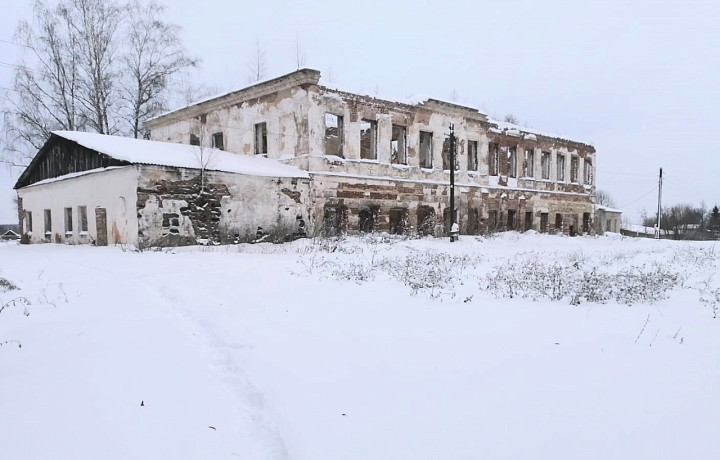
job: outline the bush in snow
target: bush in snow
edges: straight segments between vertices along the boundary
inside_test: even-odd
[[[666,298],[669,290],[682,283],[683,278],[667,264],[653,263],[627,266],[615,271],[608,265],[590,265],[585,257],[578,253],[571,254],[563,260],[546,261],[540,253],[520,254],[515,258],[496,265],[485,278],[485,289],[497,296],[510,298],[519,297],[535,300],[546,299],[557,301],[565,300],[575,305],[585,302],[602,303],[612,300],[629,305],[640,302],[652,303]]]
[[[0,277],[0,290],[1,292],[5,292],[18,289],[18,288],[15,284],[8,280],[2,277]]]
[[[711,277],[702,282],[698,290],[700,293],[700,302],[706,305],[712,312],[713,318],[717,318],[720,311],[720,288],[713,288],[710,284],[712,277]]]
[[[448,254],[443,252],[425,251],[412,254],[399,258],[389,258],[384,260],[380,266],[393,278],[410,287],[412,295],[420,293],[426,294],[431,298],[437,298],[443,295],[454,297],[454,284],[462,284],[464,275],[468,268],[476,266],[480,259],[476,256]]]

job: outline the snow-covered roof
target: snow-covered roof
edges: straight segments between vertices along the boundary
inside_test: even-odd
[[[607,212],[622,213],[622,210],[614,208],[608,207],[609,206],[600,205],[596,204],[595,207],[596,210],[602,210]]]
[[[53,131],[53,134],[109,156],[117,160],[126,161],[130,163],[199,169],[201,165],[200,158],[206,159],[207,165],[205,169],[210,170],[256,176],[273,177],[296,177],[305,178],[309,177],[307,172],[293,166],[283,164],[275,160],[262,157],[231,153],[218,149],[175,143],[153,141],[92,133],[72,131]]]
[[[492,119],[487,120],[493,124],[497,125],[500,132],[505,132],[511,135],[514,134],[517,136],[523,135],[526,139],[534,137],[536,135],[570,141],[590,145],[591,143],[571,138],[565,135],[546,132],[503,121]]]

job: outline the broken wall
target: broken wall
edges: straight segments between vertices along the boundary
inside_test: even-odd
[[[203,243],[211,244],[220,243],[224,244],[254,241],[260,238],[273,241],[283,241],[302,236],[307,232],[309,201],[309,180],[296,178],[276,178],[206,171],[201,182],[200,170],[144,166],[137,190],[137,211],[139,224],[140,244],[144,246],[170,246]]]
[[[266,157],[276,159],[308,155],[307,141],[308,135],[307,111],[309,103],[307,91],[301,87],[285,88],[269,95],[263,95],[232,104],[209,108],[205,111],[196,115],[174,119],[166,119],[157,125],[152,125],[151,136],[152,140],[182,143],[189,144],[191,135],[197,136],[201,144],[208,147],[213,147],[212,135],[222,133],[224,150],[240,154],[255,155],[255,124],[266,123]]]

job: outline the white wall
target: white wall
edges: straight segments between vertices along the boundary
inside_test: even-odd
[[[32,213],[33,227],[31,237],[31,242],[42,242],[47,241],[44,229],[44,209],[50,209],[52,226],[49,242],[59,241],[70,244],[86,244],[97,240],[97,231],[95,217],[95,208],[102,207],[107,210],[108,244],[137,244],[138,233],[137,214],[136,208],[137,198],[138,171],[134,165],[121,168],[111,169],[43,184],[27,186],[18,190],[18,194],[22,201],[23,209]],[[86,234],[80,232],[79,206],[87,206],[88,230]],[[72,208],[73,232],[66,235],[65,226],[65,208]]]

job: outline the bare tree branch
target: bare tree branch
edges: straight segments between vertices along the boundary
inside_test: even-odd
[[[253,53],[250,61],[249,68],[248,83],[254,83],[259,81],[266,77],[266,53],[260,42],[259,36],[257,36],[253,46]]]

